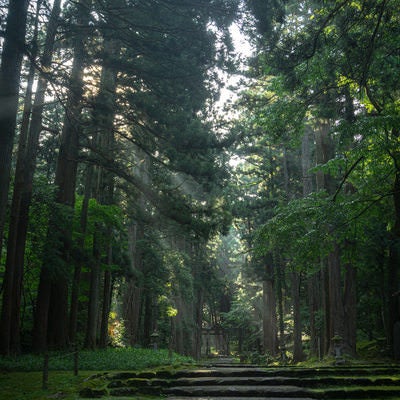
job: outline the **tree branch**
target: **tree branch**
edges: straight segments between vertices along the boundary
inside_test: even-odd
[[[332,199],[333,202],[335,202],[338,195],[345,182],[351,173],[356,167],[365,157],[364,156],[360,156],[356,161],[345,174],[336,191]]]

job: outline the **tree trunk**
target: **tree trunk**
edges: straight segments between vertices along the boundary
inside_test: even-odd
[[[273,267],[269,264],[266,268],[266,276],[263,282],[263,337],[264,353],[273,357],[276,357],[278,352],[277,329],[276,302],[274,283],[273,272]]]
[[[40,275],[38,291],[38,295],[36,301],[36,309],[34,321],[32,344],[33,346],[33,350],[38,353],[44,353],[47,349],[47,340],[48,320],[49,306],[50,302],[51,282],[51,276],[48,271],[42,268]]]
[[[321,325],[320,327],[318,316],[321,310],[321,302],[320,300],[321,292],[320,288],[321,284],[320,271],[314,273],[308,277],[308,293],[310,320],[310,357],[316,357],[321,358],[322,352],[321,345]]]
[[[123,308],[123,318],[125,322],[125,326],[128,342],[130,346],[134,346],[138,343],[139,337],[139,330],[141,307],[140,308],[141,303],[140,300],[142,296],[142,290],[136,286],[136,279],[133,277],[127,277],[124,285]]]
[[[79,296],[81,279],[82,265],[83,261],[79,259],[75,261],[74,274],[72,284],[70,307],[69,326],[69,338],[72,344],[76,342],[76,337],[78,321]],[[85,239],[87,230],[87,226],[89,203],[92,190],[91,191],[93,172],[93,166],[89,165],[86,172],[84,199],[83,199],[80,220],[80,238],[77,244],[78,249],[84,254]]]
[[[393,190],[393,194],[395,215],[395,222],[391,232],[391,241],[388,265],[388,278],[389,318],[389,331],[388,333],[389,343],[392,349],[393,358],[396,360],[400,360],[400,338],[399,334],[400,330],[400,288],[399,279],[400,275],[399,271],[400,259],[400,171],[396,171]]]
[[[55,301],[56,298],[67,299],[68,297],[68,281],[61,276],[61,279],[57,279],[52,283],[51,288],[50,303],[48,319],[49,320],[48,327],[48,343],[50,348],[59,349],[67,348],[68,343],[68,332],[66,322],[68,318],[68,309],[64,301]]]
[[[69,90],[58,158],[55,183],[58,188],[56,201],[70,210],[70,219],[72,217],[75,200],[75,192],[78,158],[79,126],[79,120],[82,107],[83,79],[83,73],[86,57],[85,44],[86,38],[82,33],[76,35],[74,43],[74,57],[71,74]],[[44,328],[44,332],[33,334],[37,338],[47,334],[47,325],[50,331],[58,332],[57,336],[48,340],[58,347],[64,347],[68,341],[68,277],[65,271],[56,273],[52,271],[55,265],[48,265],[44,264],[42,268],[41,279],[51,282],[53,290],[51,290],[52,296],[49,303],[39,302],[36,312],[36,318],[42,318],[47,315],[49,319],[54,318],[48,321],[37,321],[36,326]],[[61,242],[59,248],[60,256],[65,265],[71,265],[70,257],[72,234],[70,222],[63,227],[55,223],[50,223],[54,228],[50,235],[58,234]],[[91,6],[91,0],[81,0],[77,5],[77,13],[78,25],[83,27],[88,25]],[[39,307],[52,308],[48,312]],[[47,297],[39,292],[38,298]],[[57,294],[57,288],[63,289]]]
[[[329,254],[328,259],[329,304],[328,302],[329,312],[328,339],[329,339],[329,354],[334,354],[334,350],[335,340],[332,338],[339,338],[342,342],[345,338],[345,331],[344,308],[342,296],[341,279],[341,274],[340,251],[339,246],[336,244],[333,251]]]
[[[313,133],[310,127],[307,124],[302,140],[302,151],[301,156],[302,170],[303,192],[303,196],[305,197],[310,194],[313,190],[313,186],[312,177],[310,170],[312,165],[311,160],[311,146]]]
[[[200,237],[196,237],[195,239],[189,242],[189,254],[192,260],[191,265],[191,273],[193,278],[194,286],[193,291],[194,295],[194,299],[191,310],[187,308],[191,313],[190,320],[186,320],[187,326],[191,327],[190,335],[192,339],[191,343],[192,347],[190,355],[197,360],[201,358],[201,353],[202,327],[203,319],[204,293],[204,287],[205,283],[204,279],[205,275],[206,261],[203,256],[205,252],[204,248],[206,244],[204,239]],[[189,332],[183,330],[184,340],[186,340],[185,335],[189,336]]]
[[[194,324],[193,329],[194,327],[193,334],[193,349],[192,356],[198,361],[201,357],[201,349],[202,327],[203,315],[204,295],[203,288],[198,286],[195,292],[194,310],[193,308],[194,315],[193,322]]]
[[[101,321],[99,343],[99,348],[106,348],[108,344],[109,340],[108,329],[108,324],[111,307],[112,295],[112,277],[111,270],[109,269],[104,272],[103,289],[103,304],[101,317]],[[111,261],[107,264],[110,265]]]
[[[285,337],[284,314],[284,301],[283,290],[285,275],[284,268],[282,264],[277,266],[276,271],[276,276],[278,304],[279,330],[279,345],[280,355],[282,362],[286,362],[286,341]]]
[[[90,277],[90,284],[89,295],[88,312],[85,342],[84,347],[90,349],[95,349],[97,344],[97,331],[98,323],[99,301],[100,275],[101,254],[100,251],[99,236],[102,234],[95,232],[94,236],[93,245],[93,261],[91,266]]]
[[[173,349],[180,354],[189,354],[185,349],[185,340],[183,330],[184,321],[186,314],[185,305],[181,298],[177,296],[174,300],[178,313],[176,317],[174,317],[173,331],[174,345]]]
[[[331,316],[330,315],[329,298],[330,294],[329,289],[329,284],[328,261],[324,258],[321,262],[321,272],[320,270],[321,284],[320,309],[322,312],[321,321],[322,321],[320,330],[321,334],[320,339],[320,354],[323,356],[328,355],[331,338],[329,329]]]
[[[333,143],[329,135],[330,126],[328,121],[321,121],[315,133],[316,153],[316,161],[317,165],[325,164],[334,157],[334,150]],[[321,171],[317,171],[316,176],[316,180],[317,190],[321,190],[325,189],[328,193],[333,194],[335,190],[334,184],[332,178],[328,175]]]
[[[293,310],[293,321],[294,325],[293,332],[293,358],[294,362],[299,362],[304,360],[304,355],[302,343],[302,323],[301,318],[300,295],[300,274],[296,271],[292,271],[291,275]]]
[[[16,248],[19,244],[18,240],[19,210],[23,185],[24,166],[23,166],[26,149],[30,118],[32,106],[33,86],[35,75],[35,66],[31,61],[27,81],[27,87],[24,102],[24,107],[18,144],[18,149],[14,185],[13,198],[11,207],[7,247],[7,253],[4,278],[3,281],[3,296],[1,322],[0,337],[0,354],[18,354],[20,351],[20,307],[21,291],[23,270],[15,264]],[[32,42],[32,57],[34,60],[37,56],[37,46],[38,24],[39,14],[41,6],[41,1],[38,1],[36,8],[34,31]],[[24,251],[24,245],[21,251]]]
[[[144,303],[143,326],[143,345],[148,348],[151,344],[152,338],[151,340],[151,335],[153,332],[153,299],[150,292],[145,288],[143,293],[144,297]]]
[[[32,65],[25,103],[25,109],[22,123],[17,160],[9,236],[7,252],[6,270],[12,270],[15,275],[13,285],[13,297],[15,304],[14,309],[11,313],[12,317],[12,343],[13,351],[18,351],[19,344],[20,306],[25,247],[29,217],[29,209],[31,201],[33,178],[36,165],[36,157],[38,148],[42,117],[44,97],[47,84],[47,80],[40,76],[34,102],[32,107],[30,89],[33,83],[34,67],[33,62]],[[40,62],[45,69],[50,67],[52,53],[60,8],[60,0],[56,0],[53,5],[46,34],[45,48]],[[33,110],[31,123],[29,127],[30,110]],[[4,320],[2,326],[6,329],[7,324]],[[39,12],[41,3],[39,1],[37,12]],[[5,339],[2,343],[6,345],[7,341]]]
[[[349,263],[344,266],[345,270],[344,292],[343,296],[344,300],[344,309],[345,331],[344,342],[346,346],[344,350],[350,355],[355,356],[356,354],[356,346],[357,314],[357,304],[356,281],[356,269]]]
[[[318,315],[321,309],[320,301],[319,300],[321,295],[320,286],[320,276],[319,272],[314,272],[307,277],[307,286],[310,330],[310,356],[315,357],[320,357],[321,353],[320,345],[321,337],[321,330],[318,324]],[[303,197],[307,197],[313,190],[313,182],[310,170],[312,165],[311,160],[311,145],[313,136],[313,132],[309,125],[306,125],[304,134],[302,140],[302,154],[301,156],[302,164]],[[294,357],[295,361],[304,357],[302,349],[300,351],[299,336],[301,335],[296,328],[296,322],[297,318],[294,315],[294,342]],[[297,304],[297,297],[300,302],[298,282],[300,277],[292,277],[293,289],[297,293],[293,293],[294,301],[294,314],[296,314],[301,304]],[[301,327],[301,319],[297,322]]]
[[[115,111],[116,71],[110,70],[107,66],[103,66],[101,74],[99,91],[94,105],[93,118],[93,125],[96,130],[95,139],[96,147],[95,151],[101,154],[106,158],[109,157],[113,160],[114,149],[115,147],[113,126]],[[112,231],[111,227],[102,232],[99,229],[95,234],[95,263],[92,267],[89,300],[88,320],[85,346],[92,349],[96,347],[97,337],[97,331],[100,295],[99,291],[101,258],[103,253],[107,253],[107,263],[111,269],[112,260],[110,257],[112,254]],[[101,167],[98,170],[97,188],[95,197],[100,204],[109,205],[113,204],[113,196],[114,188],[113,175],[109,172]],[[103,305],[101,319],[99,339],[102,341],[101,345],[105,347],[108,340],[108,318],[110,309],[111,293],[108,292],[111,288],[111,270],[105,271],[105,278],[103,292]],[[104,52],[107,57],[114,56],[119,53],[120,49],[112,40],[105,39],[104,44]],[[107,243],[103,235],[107,235],[109,242],[107,249],[101,243]]]
[[[25,48],[25,40],[28,0],[9,0],[8,12],[4,37],[3,48],[1,56],[0,77],[0,107],[1,111],[0,116],[0,254],[1,254],[5,221],[8,199],[8,193],[10,180],[12,152],[16,126],[16,120],[18,108],[18,102],[20,78],[22,59]]]
[[[144,235],[144,230],[142,226],[137,223],[132,222],[128,228],[128,242],[131,268],[126,279],[123,301],[123,316],[125,323],[129,344],[132,346],[138,343],[139,337],[139,329],[141,309],[141,298],[143,294],[143,289],[138,286],[138,281],[137,277],[141,272],[143,268],[142,254],[137,247],[137,242],[143,239]]]
[[[322,277],[323,281],[322,285],[325,289],[323,299],[324,321],[325,319],[324,330],[324,334],[321,340],[324,354],[333,353],[335,344],[335,340],[344,340],[345,331],[344,308],[342,289],[341,269],[340,248],[337,240],[334,244],[334,248],[327,258],[325,267],[325,260],[322,260]],[[334,157],[334,153],[333,143],[329,135],[330,126],[328,121],[321,121],[315,135],[316,147],[316,160],[317,164],[325,164]],[[333,194],[335,190],[334,182],[331,176],[319,170],[316,176],[317,190],[326,190],[329,194]]]

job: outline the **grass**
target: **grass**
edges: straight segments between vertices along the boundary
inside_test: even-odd
[[[157,351],[146,349],[121,348],[92,351],[79,351],[79,370],[94,370],[98,371],[111,370],[138,370],[165,365],[171,365],[194,362],[191,358],[173,354],[171,359],[167,350],[162,349]],[[37,355],[25,355],[17,357],[6,357],[0,358],[0,371],[41,371],[43,367],[44,357]],[[73,353],[65,353],[51,352],[49,355],[49,369],[53,371],[73,371]]]
[[[57,371],[49,373],[48,387],[47,391],[42,389],[42,374],[39,372],[14,372],[0,373],[0,400],[38,400],[54,398],[62,398],[68,400],[79,399],[78,394],[79,387],[82,381],[92,373],[85,372],[76,377],[71,373]]]
[[[73,376],[72,372],[60,371],[50,372],[48,383],[48,389],[42,390],[42,374],[39,372],[0,372],[0,400],[48,400],[52,399],[73,400],[83,400],[78,393],[81,385],[83,381],[96,371],[85,371],[80,373],[78,377]],[[104,396],[101,400],[127,400],[127,397],[110,397]],[[141,400],[138,396],[135,400]],[[145,400],[149,400],[148,396]]]
[[[175,354],[170,359],[168,350],[160,350],[156,351],[147,349],[120,348],[92,351],[80,351],[79,356],[79,376],[73,376],[73,353],[49,352],[49,374],[47,391],[42,389],[42,372],[44,357],[37,355],[25,355],[17,357],[0,357],[0,400],[37,400],[56,399],[73,400],[80,399],[78,394],[81,383],[87,378],[97,372],[116,370],[142,370],[165,366],[177,366],[187,363],[192,363],[193,359]],[[119,400],[113,396],[112,400]],[[106,400],[107,396],[101,399]]]

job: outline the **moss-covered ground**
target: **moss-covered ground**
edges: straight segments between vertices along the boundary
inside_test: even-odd
[[[120,348],[95,351],[79,351],[78,376],[74,376],[74,358],[72,353],[49,353],[49,368],[47,384],[47,389],[43,389],[43,370],[44,359],[43,355],[25,355],[17,357],[0,357],[0,400],[37,400],[54,399],[75,400],[80,398],[78,393],[87,378],[103,371],[139,371],[151,368],[157,369],[162,368],[174,369],[184,364],[193,363],[192,359],[175,354],[171,357],[167,350],[160,350],[156,351],[145,349]],[[116,396],[111,398],[115,400],[119,400]],[[107,396],[102,399],[107,400]]]

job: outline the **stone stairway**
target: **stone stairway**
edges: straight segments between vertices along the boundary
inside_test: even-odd
[[[297,385],[297,379],[289,377],[272,377],[267,375],[264,369],[255,367],[224,365],[219,365],[191,371],[180,371],[172,386],[166,388],[164,392],[170,400],[199,399],[207,398],[208,399],[258,399],[297,399],[310,400],[311,398],[308,389]]]
[[[357,399],[400,399],[400,366],[384,366],[304,368],[291,367],[283,368],[265,368],[256,366],[225,363],[220,362],[186,369],[136,373],[132,372],[103,374],[94,378],[99,380],[98,386],[92,384],[90,389],[81,392],[81,397],[99,397],[103,395],[119,397],[136,397],[144,395],[165,397],[169,400],[230,400],[234,399],[253,400],[266,400]]]
[[[284,399],[296,399],[300,400],[323,399],[400,399],[400,367],[367,367],[359,368],[341,367],[310,369],[292,367],[288,368],[261,368],[256,366],[240,365],[236,366],[219,364],[202,369],[192,371],[180,372],[180,376],[175,380],[173,385],[166,389],[164,393],[168,395],[169,400],[206,399],[224,400],[233,398],[250,400],[267,399],[271,400]]]

